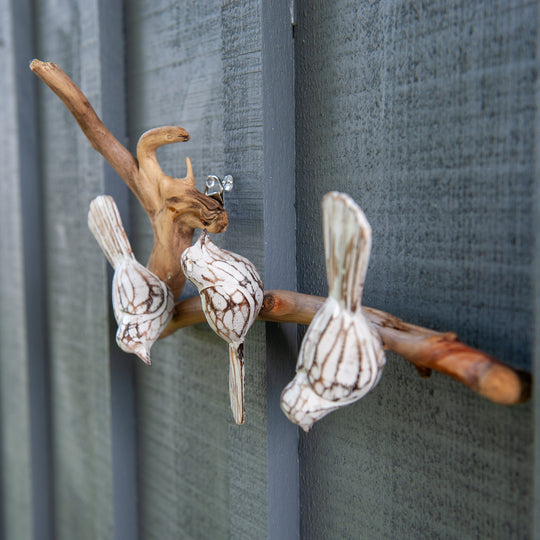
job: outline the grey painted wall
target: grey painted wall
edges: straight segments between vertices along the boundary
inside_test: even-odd
[[[113,172],[93,150],[59,100],[28,72],[32,56],[55,61],[81,86],[113,132],[133,150],[142,131],[158,125],[179,124],[191,133],[190,143],[162,148],[158,155],[166,173],[184,176],[186,155],[192,158],[199,189],[207,174],[233,174],[237,186],[227,199],[231,226],[215,241],[254,260],[268,286],[326,295],[319,205],[322,195],[331,188],[349,192],[364,209],[373,227],[374,243],[365,296],[366,303],[430,328],[456,331],[463,340],[516,366],[531,370],[535,336],[538,265],[535,261],[536,130],[537,2],[377,2],[297,0],[292,27],[289,1],[172,1],[0,0],[0,372],[0,536],[7,538],[204,538],[414,538],[533,538],[534,425],[532,403],[511,407],[496,406],[439,374],[423,381],[403,359],[391,354],[382,381],[369,397],[320,421],[309,435],[299,434],[278,409],[279,392],[291,374],[297,346],[295,327],[256,323],[247,340],[247,423],[239,429],[231,420],[228,402],[226,346],[204,324],[185,329],[155,345],[151,369],[117,350],[109,304],[110,272],[85,223],[89,201],[102,192],[112,193],[118,201],[138,258],[145,261],[153,242],[147,218]]]
[[[250,331],[246,346],[246,424],[240,429],[231,421],[228,392],[228,354],[226,344],[211,331],[206,324],[184,330],[156,345],[152,352],[156,359],[150,370],[142,364],[136,368],[140,497],[139,512],[141,538],[262,538],[268,535],[265,364],[265,330],[261,322]],[[260,6],[257,2],[247,2],[240,6],[235,2],[193,2],[180,3],[160,2],[130,2],[127,6],[127,73],[129,140],[132,148],[142,132],[156,125],[180,125],[189,131],[192,140],[182,146],[161,148],[159,158],[164,171],[174,176],[185,176],[185,156],[192,158],[198,188],[204,191],[204,180],[208,174],[233,174],[236,185],[226,204],[231,218],[228,231],[215,239],[223,247],[240,251],[264,272],[263,199],[263,177]],[[136,251],[143,259],[150,253],[152,238],[147,218],[135,201],[131,208]]]
[[[299,2],[296,41],[298,265],[300,291],[325,295],[319,200],[332,188],[350,193],[364,209],[373,227],[373,252],[366,285],[365,303],[430,328],[456,331],[461,338],[515,366],[530,369],[534,334],[534,215],[536,108],[535,100],[537,4],[521,2]],[[533,426],[531,404],[506,409],[492,404],[439,375],[421,381],[402,359],[391,354],[380,386],[369,396],[344,411],[328,416],[308,435],[300,438],[302,533],[305,538],[520,538],[532,536]]]

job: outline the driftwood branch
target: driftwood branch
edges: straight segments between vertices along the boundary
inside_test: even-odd
[[[154,233],[154,245],[147,267],[169,285],[176,299],[184,287],[185,277],[180,266],[180,254],[192,244],[193,229],[204,228],[212,233],[223,232],[228,224],[228,215],[218,201],[197,191],[189,158],[187,158],[187,176],[182,179],[172,178],[163,172],[156,158],[156,149],[166,144],[189,141],[189,134],[183,128],[172,126],[156,128],[142,135],[137,146],[137,159],[116,139],[99,118],[84,94],[56,64],[33,60],[30,66],[33,72],[53,90],[69,110],[94,148],[107,160],[136,196],[150,219]],[[526,401],[530,395],[531,379],[529,374],[515,370],[484,353],[461,343],[453,333],[442,333],[406,323],[388,313],[364,307],[364,314],[378,330],[386,348],[399,354],[415,365],[421,374],[426,375],[435,370],[454,378],[481,395],[497,403],[508,405]],[[259,319],[276,322],[289,322],[308,325],[323,302],[323,298],[285,291],[274,290],[266,292]],[[173,319],[161,337],[169,335],[178,329],[205,321],[199,297],[176,303]]]
[[[111,165],[135,195],[150,219],[154,234],[154,244],[147,267],[169,285],[175,298],[179,296],[185,284],[185,277],[180,266],[180,257],[183,251],[192,244],[193,231],[197,228],[204,228],[213,233],[223,232],[228,226],[228,216],[222,205],[215,199],[204,195],[196,189],[190,160],[187,158],[187,176],[181,179],[173,178],[163,172],[157,160],[156,149],[163,145],[190,140],[188,132],[180,127],[168,126],[152,129],[141,136],[137,146],[137,159],[120,143],[101,121],[84,94],[66,74],[55,64],[34,59],[30,65],[31,70],[53,90],[72,114],[91,144]]]
[[[394,316],[376,309],[363,307],[363,312],[367,319],[376,327],[386,348],[402,356],[418,368],[421,374],[429,374],[432,369],[455,379],[484,397],[496,403],[510,405],[525,401],[530,397],[531,385],[531,378],[528,373],[516,370],[485,353],[460,342],[455,334],[449,332],[443,333],[406,323]],[[260,320],[275,322],[288,322],[308,325],[317,311],[323,304],[326,298],[280,290],[265,291],[264,303],[259,316]],[[176,304],[173,319],[161,337],[169,335],[178,329],[205,321],[198,296]]]
[[[66,73],[54,63],[34,59],[30,64],[30,68],[42,81],[46,83],[61,100],[74,117],[93,147],[97,151],[105,158],[124,181],[133,191],[138,171],[137,161],[132,155],[114,136],[107,128],[100,119],[84,94]]]

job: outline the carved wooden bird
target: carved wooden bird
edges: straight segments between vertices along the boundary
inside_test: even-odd
[[[134,353],[147,364],[151,365],[150,348],[171,320],[174,306],[173,294],[168,286],[153,273],[135,259],[121,220],[118,209],[112,196],[99,196],[91,202],[88,218],[89,227],[107,258],[115,270],[112,285],[112,296],[113,310],[118,326],[116,341],[120,348],[129,353]]]
[[[362,211],[348,195],[331,191],[323,199],[323,228],[329,296],[312,321],[301,345],[294,378],[282,392],[281,401],[282,409],[289,419],[307,432],[315,422],[334,410],[358,400],[373,388],[379,380],[385,363],[385,355],[379,335],[362,314],[361,301],[371,247],[371,228]]]
[[[246,258],[218,247],[210,239],[206,231],[203,231],[199,239],[194,245],[183,252],[181,262],[185,275],[198,289],[204,314],[210,327],[223,339],[229,343],[229,388],[231,408],[236,424],[242,424],[245,418],[244,395],[244,342],[246,334],[258,315],[262,304],[264,293],[262,281],[254,265]]]

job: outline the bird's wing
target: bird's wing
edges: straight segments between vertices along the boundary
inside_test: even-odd
[[[169,287],[153,273],[134,259],[126,259],[118,265],[113,278],[113,306],[115,313],[127,314],[139,317],[146,316],[153,318],[159,316],[161,312],[172,314],[174,303],[172,293]]]
[[[384,364],[384,354],[379,337],[375,334],[361,313],[354,314],[340,308],[338,304],[331,296],[315,316],[303,340],[297,363],[297,371],[304,371],[314,392],[321,397],[329,401],[344,400],[354,400],[363,395],[376,384],[380,375],[380,363]]]

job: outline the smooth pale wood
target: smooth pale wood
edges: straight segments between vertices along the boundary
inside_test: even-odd
[[[493,402],[505,405],[520,403],[529,399],[531,387],[531,378],[529,374],[506,365],[489,355],[460,342],[455,334],[450,332],[442,333],[406,323],[394,316],[379,310],[363,307],[363,313],[371,323],[375,325],[386,349],[397,353],[419,368],[434,370],[451,377]],[[325,298],[281,290],[266,291],[259,319],[266,321],[295,323],[309,325],[315,314],[324,302]],[[205,321],[198,296],[176,304],[172,321],[161,337],[165,337],[178,329]]]
[[[101,121],[85,95],[63,70],[53,63],[34,59],[30,65],[31,70],[55,92],[75,118],[94,148],[107,160],[136,196],[150,219],[154,234],[154,244],[147,267],[169,285],[176,299],[181,293],[186,280],[179,263],[181,253],[191,245],[194,229],[205,228],[211,233],[223,232],[228,226],[227,214],[219,202],[202,194],[194,188],[194,178],[190,160],[186,157],[187,167],[187,177],[180,179],[170,177],[163,172],[157,160],[156,149],[167,144],[189,141],[189,134],[185,129],[174,126],[164,126],[147,131],[140,138],[137,147],[137,161],[131,154],[112,134]]]

